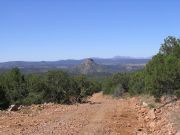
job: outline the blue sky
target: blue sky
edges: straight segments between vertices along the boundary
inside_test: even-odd
[[[102,57],[106,58],[116,56],[123,56],[146,57],[151,56],[157,53],[164,38],[170,35],[180,37],[180,0],[148,0],[150,1],[142,0],[0,0],[0,61],[4,61],[25,60],[30,61],[49,60],[70,59],[72,58],[77,59],[91,57]]]

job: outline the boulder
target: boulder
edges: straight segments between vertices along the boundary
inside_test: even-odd
[[[20,105],[11,105],[8,110],[9,111],[18,111],[20,107]]]

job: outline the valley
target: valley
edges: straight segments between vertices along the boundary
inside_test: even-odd
[[[47,72],[50,70],[63,70],[73,74],[88,74],[99,73],[104,74],[106,73],[110,74],[120,72],[130,72],[140,70],[144,68],[145,64],[147,64],[148,61],[150,61],[150,58],[143,58],[119,57],[116,57],[107,59],[99,58],[93,58],[77,60],[70,60],[50,61],[31,62],[21,61],[16,61],[0,63],[0,72],[4,72],[11,69],[16,67],[20,69],[24,73],[42,73]],[[82,71],[82,69],[85,70],[87,71]],[[90,59],[90,63],[89,61]]]

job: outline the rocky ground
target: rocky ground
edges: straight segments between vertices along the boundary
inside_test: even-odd
[[[19,111],[15,112],[1,111],[0,114],[0,135],[179,135],[178,131],[180,128],[180,121],[177,120],[180,119],[180,101],[174,102],[160,109],[149,109],[148,103],[143,103],[139,97],[134,98],[122,99],[114,99],[110,97],[101,95],[103,93],[98,93],[91,98],[89,103],[84,104],[68,105],[45,104],[43,105],[33,105],[29,107],[24,107]]]

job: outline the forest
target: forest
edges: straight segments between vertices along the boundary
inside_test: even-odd
[[[175,95],[178,99],[180,96],[180,40],[175,37],[169,36],[164,41],[157,55],[155,55],[152,59],[145,67],[142,71],[135,72],[131,73],[119,73],[112,76],[106,79],[103,84],[103,90],[105,94],[112,94],[116,96],[122,96],[123,93],[127,92],[131,95],[147,94],[152,95],[158,100],[159,100],[161,96],[166,95],[170,95],[168,96]]]
[[[99,78],[97,77],[90,77],[83,75],[73,76],[63,71],[57,70],[49,71],[45,73],[39,74],[22,74],[19,68],[15,68],[9,71],[5,72],[0,75],[0,109],[5,109],[9,107],[9,105],[14,104],[26,105],[48,103],[50,102],[64,104],[71,104],[71,97],[75,98],[77,102],[81,102],[83,98],[91,95],[96,92],[102,91],[106,94],[111,94],[117,96],[121,96],[125,93],[129,93],[130,95],[149,94],[154,96],[158,100],[161,96],[166,95],[174,95],[178,98],[180,98],[180,40],[175,37],[170,36],[165,39],[163,44],[162,44],[158,54],[153,57],[151,61],[147,64],[143,70],[134,72],[126,73],[118,73],[113,75],[109,77],[101,78],[101,80],[91,78]]]
[[[42,74],[30,74],[26,75],[22,74],[18,68],[15,68],[11,70],[0,75],[0,108],[3,109],[7,108],[8,106],[12,104],[25,105],[37,104],[48,103],[52,102],[53,103],[70,104],[72,103],[71,98],[74,97],[76,101],[77,102],[81,102],[82,99],[92,95],[92,94],[101,90],[101,87],[99,83],[91,80],[82,75],[74,77],[75,76],[71,76],[66,73],[62,71],[50,71],[46,73]]]

